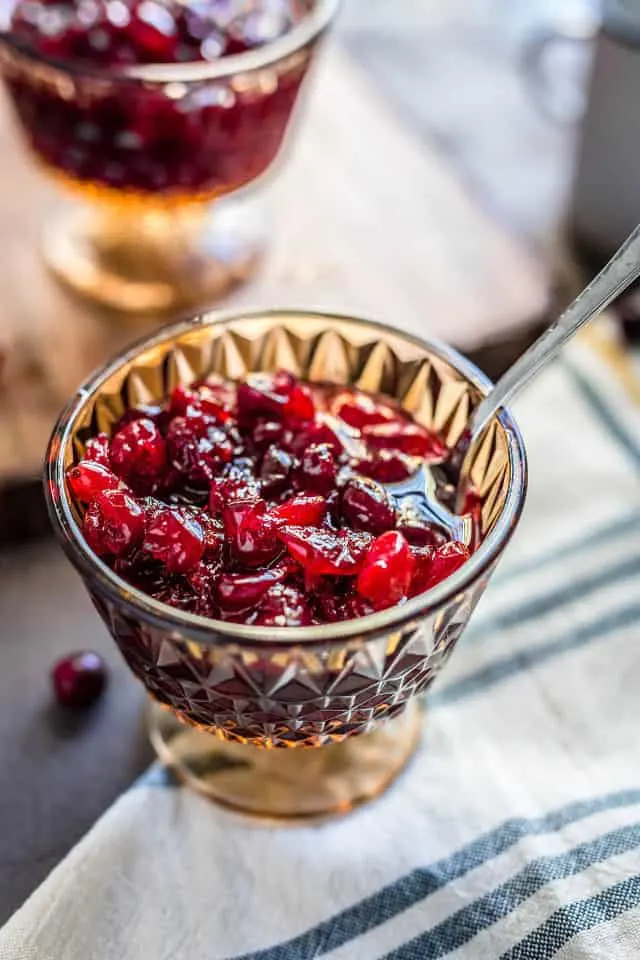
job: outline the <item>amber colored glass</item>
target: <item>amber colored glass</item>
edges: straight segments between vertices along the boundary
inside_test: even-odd
[[[177,384],[204,378],[213,372],[238,380],[252,371],[285,368],[306,379],[352,385],[391,396],[429,429],[438,431],[451,447],[463,431],[469,412],[491,385],[483,375],[453,350],[367,321],[334,315],[276,310],[257,314],[205,316],[167,328],[118,357],[83,386],[63,412],[54,431],[47,456],[46,487],[50,514],[57,534],[128,663],[162,710],[153,710],[152,739],[161,757],[193,785],[230,807],[277,818],[320,816],[346,810],[381,792],[403,766],[417,742],[419,724],[416,703],[449,658],[520,517],[526,489],[526,461],[520,433],[507,410],[492,420],[471,458],[470,479],[480,499],[480,543],[471,560],[446,581],[401,605],[360,619],[322,626],[268,629],[204,619],[164,605],[128,585],[91,552],[81,536],[77,507],[71,501],[65,483],[65,469],[82,457],[87,438],[99,430],[108,431],[128,406],[159,401]]]
[[[233,286],[248,279],[259,262],[264,234],[250,199],[227,196],[261,178],[278,154],[300,91],[320,40],[337,11],[339,0],[303,0],[307,12],[287,34],[264,46],[210,63],[160,64],[94,69],[45,59],[7,32],[0,32],[0,69],[20,130],[32,156],[63,190],[67,201],[45,226],[43,246],[44,257],[57,276],[76,291],[104,306],[130,312],[163,311],[207,306]]]

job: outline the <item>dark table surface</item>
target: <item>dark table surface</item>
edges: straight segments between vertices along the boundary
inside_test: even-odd
[[[71,566],[52,541],[44,540],[0,553],[0,726],[3,738],[0,769],[0,923],[4,921],[153,758],[144,729],[144,693],[125,668]],[[352,54],[375,76],[381,90],[416,129],[437,137],[488,208],[534,242],[546,239],[555,222],[567,181],[569,135],[544,124],[526,101],[517,73],[513,31],[507,29],[501,13],[506,7],[495,0],[475,4],[472,17],[464,0],[428,5],[418,0],[403,0],[403,22],[396,20],[396,5],[384,0],[350,0],[342,27],[343,38]],[[88,715],[69,717],[52,706],[47,669],[56,657],[78,648],[101,651],[112,674],[105,698]],[[493,130],[486,128],[486,118],[468,110],[452,86],[452,76],[462,70],[468,75],[466,88],[476,77],[494,103]],[[487,350],[481,359],[494,374],[517,347],[512,344]],[[522,189],[533,174],[539,202],[533,203],[533,190]],[[543,170],[526,154],[536,143]],[[520,125],[522,138],[515,137],[504,112]],[[509,129],[508,144],[501,129]]]

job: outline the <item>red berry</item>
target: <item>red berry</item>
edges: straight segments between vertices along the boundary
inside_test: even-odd
[[[224,475],[213,480],[211,484],[209,498],[209,509],[212,515],[220,515],[226,504],[232,501],[241,500],[258,500],[260,496],[260,486],[253,474],[233,466],[226,469]]]
[[[90,504],[83,519],[83,533],[88,544],[99,556],[110,555],[121,556],[129,552],[140,543],[144,536],[146,520],[144,510],[132,496],[121,490],[103,490]]]
[[[345,447],[345,441],[353,440],[353,434],[348,432],[352,428],[344,427],[345,432],[342,436],[339,429],[340,424],[337,420],[332,422],[332,425],[324,421],[315,421],[301,430],[297,431],[292,438],[292,448],[294,453],[300,457],[312,447],[327,446],[335,458],[343,454]]]
[[[105,686],[107,678],[106,667],[102,659],[98,654],[91,652],[79,652],[70,655],[58,661],[52,669],[51,676],[54,692],[57,699],[63,706],[78,709],[86,708],[95,702],[101,695]]]
[[[395,526],[396,519],[394,507],[390,497],[384,488],[375,481],[365,477],[356,476],[349,479],[343,491],[341,504],[343,516],[354,529],[367,531],[375,534],[379,534],[391,529]]]
[[[366,394],[352,391],[343,391],[333,401],[331,405],[332,413],[357,429],[376,424],[384,423],[397,418],[397,413],[386,404],[371,397]]]
[[[187,579],[180,579],[174,578],[164,582],[159,588],[151,591],[151,596],[159,602],[163,603],[180,610],[193,613],[197,612],[198,599],[191,587]]]
[[[288,486],[292,472],[296,464],[294,457],[286,451],[272,444],[266,452],[263,458],[260,471],[261,488],[264,493],[272,497],[282,493]]]
[[[222,573],[217,582],[217,598],[221,612],[235,614],[254,609],[269,589],[284,578],[284,570],[273,568],[250,574],[232,573]]]
[[[255,625],[266,627],[289,627],[306,626],[312,624],[312,617],[307,598],[302,590],[294,586],[281,583],[278,583],[268,589],[261,601],[255,621]]]
[[[356,472],[375,480],[380,483],[394,483],[403,481],[415,471],[415,464],[402,453],[384,450],[378,450],[373,458],[355,460],[352,467]]]
[[[279,531],[279,535],[293,558],[308,572],[315,575],[334,575],[349,576],[357,573],[362,568],[367,550],[371,543],[371,537],[365,533],[359,533],[349,530],[343,530],[337,533],[325,527],[305,527],[292,525],[286,526]]]
[[[84,459],[97,462],[109,467],[111,466],[109,455],[110,439],[108,435],[104,433],[100,433],[87,441],[84,454]]]
[[[159,429],[153,421],[147,418],[134,420],[121,429],[111,440],[110,455],[112,467],[121,478],[135,486],[136,482],[159,480],[166,464],[166,452],[165,441]]]
[[[149,520],[142,548],[155,559],[161,562],[170,573],[185,573],[197,565],[203,557],[205,546],[204,530],[192,513],[187,508],[167,508],[156,512]]]
[[[238,385],[238,414],[243,419],[260,415],[270,417],[274,416],[279,418],[285,416],[298,420],[312,420],[315,411],[312,397],[308,389],[299,383],[293,375],[285,370],[274,374],[263,373],[250,375],[245,382]]]
[[[397,604],[408,595],[414,564],[414,560],[408,543],[400,533],[390,530],[377,538],[371,546],[366,556],[364,566],[357,579],[357,588],[362,597],[370,601],[377,611]]]
[[[222,552],[224,544],[224,528],[220,519],[213,517],[202,509],[195,517],[196,521],[202,528],[204,535],[204,559],[211,561],[219,558]]]
[[[205,608],[209,610],[208,616],[218,616],[219,612],[215,598],[217,583],[222,571],[222,565],[219,560],[210,560],[204,559],[184,576],[196,597],[196,605],[195,612],[199,612]]]
[[[177,417],[172,420],[167,432],[167,447],[171,463],[192,482],[196,484],[208,484],[224,464],[230,462],[233,456],[233,446],[227,433],[219,427],[214,419],[206,416]]]
[[[248,425],[250,428],[248,432],[252,445],[256,452],[260,453],[272,445],[279,445],[283,435],[284,427],[281,421],[271,420],[267,420],[260,418],[253,423]]]
[[[120,479],[107,467],[100,462],[89,460],[84,460],[68,471],[66,477],[71,491],[75,499],[80,502],[87,503],[93,499],[97,494],[105,490],[116,489],[122,486]]]
[[[362,432],[364,440],[374,450],[384,449],[398,451],[408,455],[422,457],[430,461],[437,461],[445,459],[447,455],[447,447],[438,436],[430,433],[420,425],[412,423],[391,422],[364,427]]]
[[[238,384],[237,393],[238,415],[242,418],[260,416],[274,416],[279,417],[283,415],[288,393],[278,389],[278,384],[274,375],[269,373],[257,373],[248,376],[246,382]]]
[[[248,567],[256,567],[270,563],[281,551],[281,546],[275,532],[275,525],[267,515],[266,505],[263,500],[238,500],[229,502],[224,508],[223,517],[225,532],[230,551],[236,561]]]
[[[309,391],[305,386],[296,383],[292,387],[288,395],[284,410],[286,415],[292,419],[308,421],[313,419],[315,412],[313,400]]]
[[[172,392],[169,405],[169,417],[196,415],[207,415],[222,423],[228,421],[231,415],[230,411],[231,397],[228,388],[222,388],[212,384],[202,383],[186,387],[179,384]]]
[[[164,410],[161,406],[153,405],[142,405],[126,410],[118,421],[113,430],[114,436],[126,426],[132,422],[145,419],[150,420],[158,426],[161,430],[166,421],[166,414]]]
[[[335,484],[337,472],[337,467],[334,455],[331,448],[328,444],[324,443],[310,446],[303,452],[301,465],[295,476],[295,485],[300,489],[311,491],[321,494],[327,494],[332,490]]]
[[[268,514],[274,521],[284,524],[304,526],[319,526],[324,520],[327,510],[327,502],[325,497],[301,494],[284,501],[281,505],[271,509]]]
[[[411,586],[412,595],[423,592],[443,581],[450,576],[464,564],[470,557],[470,551],[464,544],[458,541],[451,541],[438,546],[435,550],[431,548],[414,548],[413,552],[416,559],[416,567],[414,576]]]
[[[316,587],[311,595],[315,612],[320,622],[327,622],[332,623],[357,618],[368,615],[374,612],[374,607],[354,590],[353,583],[345,578],[344,582],[349,584],[347,590],[343,591],[337,588],[336,580],[332,578],[324,578]]]

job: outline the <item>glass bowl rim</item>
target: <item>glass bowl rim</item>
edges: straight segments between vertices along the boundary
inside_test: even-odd
[[[251,73],[274,65],[287,59],[318,39],[328,28],[343,0],[314,0],[314,6],[291,30],[276,39],[261,46],[241,53],[224,56],[213,62],[165,63],[156,63],[117,67],[88,69],[67,60],[58,60],[40,53],[27,44],[18,40],[7,31],[0,31],[0,46],[4,45],[19,55],[77,79],[83,78],[112,83],[131,81],[162,85],[177,83],[186,84],[225,79],[242,74]]]
[[[216,646],[228,643],[251,648],[304,646],[308,648],[342,645],[346,639],[373,638],[399,629],[408,622],[436,612],[474,584],[502,553],[513,533],[522,512],[526,495],[528,474],[526,452],[520,431],[508,409],[504,407],[497,416],[507,436],[511,479],[504,506],[492,530],[469,559],[452,576],[404,603],[363,617],[327,624],[298,627],[262,627],[212,619],[177,609],[154,599],[126,582],[107,566],[88,546],[75,519],[65,481],[64,452],[71,438],[75,420],[88,398],[112,375],[143,351],[175,340],[199,327],[226,326],[247,321],[304,318],[353,324],[398,337],[428,351],[449,364],[485,396],[493,382],[471,362],[454,349],[436,339],[418,337],[390,325],[366,318],[317,309],[270,308],[213,311],[168,325],[139,339],[119,353],[87,378],[61,412],[53,429],[45,457],[44,478],[45,497],[50,520],[57,538],[76,569],[115,603],[137,619],[163,630],[171,630],[206,646]]]

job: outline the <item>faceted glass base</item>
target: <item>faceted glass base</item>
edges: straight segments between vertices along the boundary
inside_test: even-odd
[[[183,724],[170,711],[152,702],[149,718],[150,739],[159,757],[188,785],[228,808],[265,819],[281,821],[317,820],[345,813],[383,793],[408,762],[419,741],[422,715],[418,702],[414,699],[400,716],[381,725],[370,733],[351,737],[339,743],[316,748],[266,749],[223,741],[214,735]]]
[[[152,208],[136,203],[110,204],[104,202],[92,204],[82,200],[67,203],[45,227],[43,235],[43,253],[48,266],[63,283],[100,306],[124,312],[149,313],[199,309],[214,303],[234,287],[247,281],[260,263],[264,239],[263,225],[254,201],[230,196],[212,203]]]

